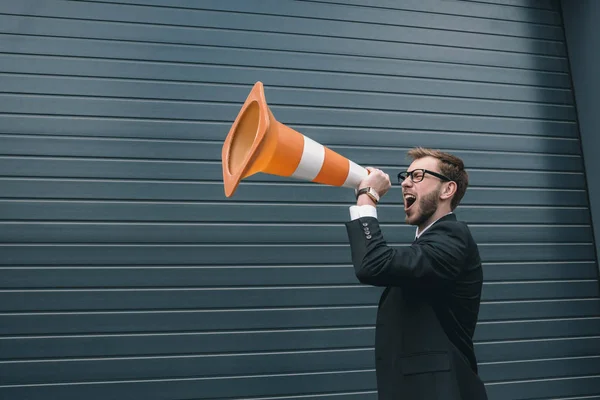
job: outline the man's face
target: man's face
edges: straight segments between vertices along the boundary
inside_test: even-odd
[[[411,225],[420,225],[428,221],[438,208],[442,186],[442,182],[436,177],[426,173],[420,182],[413,182],[410,178],[406,178],[402,183],[402,187],[404,200],[404,207],[406,216],[405,221]],[[425,169],[439,173],[438,160],[432,157],[425,157],[414,161],[409,167],[407,171],[413,171],[417,169]]]

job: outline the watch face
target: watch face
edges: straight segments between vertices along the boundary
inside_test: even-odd
[[[369,189],[369,193],[374,196],[377,200],[379,200],[379,196],[378,194],[374,189],[370,188]]]
[[[355,193],[357,198],[362,194],[366,194],[377,204],[380,198],[378,194],[374,189],[370,187],[366,187],[359,190],[355,189]]]

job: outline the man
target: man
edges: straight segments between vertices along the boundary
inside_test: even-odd
[[[460,158],[437,150],[418,148],[408,151],[413,160],[407,171],[397,175],[401,182],[407,224],[416,225],[416,239],[410,247],[392,248],[387,245],[378,222],[376,207],[380,197],[385,195],[391,185],[388,175],[377,169],[369,168],[369,175],[361,182],[357,191],[357,205],[350,207],[351,221],[346,224],[356,276],[364,284],[386,287],[379,302],[376,324],[375,359],[379,400],[487,400],[485,388],[479,377],[472,339],[478,316],[483,277],[478,249],[466,224],[458,221],[452,212],[460,202],[468,186],[468,175]]]

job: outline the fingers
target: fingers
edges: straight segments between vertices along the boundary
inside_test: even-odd
[[[383,174],[383,171],[379,169],[372,167],[365,167],[365,169],[371,173],[374,173]]]
[[[369,167],[370,169],[369,177],[364,180],[370,185],[373,185],[381,191],[387,191],[391,185],[391,182],[388,174],[384,173],[382,170],[375,168]]]
[[[381,170],[377,169],[374,169],[374,173],[384,178],[388,181],[390,180],[389,175]]]
[[[385,173],[381,170],[373,167],[365,167],[365,168],[369,173],[369,175],[376,175],[380,176],[384,178],[388,181],[390,181],[390,179],[389,174]]]

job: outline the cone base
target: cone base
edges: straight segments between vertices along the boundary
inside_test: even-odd
[[[232,125],[223,145],[222,152],[222,162],[224,189],[226,197],[231,197],[238,187],[240,182],[246,175],[252,160],[257,150],[261,145],[269,129],[269,113],[264,96],[264,90],[262,82],[256,82],[248,96],[237,117]]]

